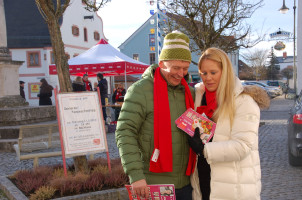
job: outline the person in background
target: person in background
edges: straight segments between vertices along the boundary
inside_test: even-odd
[[[20,89],[20,94],[22,98],[27,99],[25,97],[24,86],[25,82],[23,81],[19,81]]]
[[[50,96],[51,98],[52,94],[53,87],[47,83],[49,82],[45,81],[47,80],[43,78],[40,80],[41,84],[40,88],[40,92],[37,96],[39,97],[39,105],[52,105],[52,102]]]
[[[203,82],[195,85],[195,108],[198,113],[203,114],[216,123],[216,127],[212,142],[204,144],[200,137],[200,132],[199,128],[195,128],[195,135],[192,137],[188,137],[189,144],[198,156],[197,168],[191,178],[191,182],[193,189],[193,200],[205,200],[209,199],[214,200],[260,200],[261,184],[261,178],[260,161],[258,147],[258,133],[260,118],[260,108],[268,108],[270,101],[266,91],[257,86],[249,86],[243,87],[240,81],[234,74],[232,64],[226,53],[220,49],[216,48],[209,48],[203,52],[199,60],[198,67],[201,78]]]
[[[124,103],[124,97],[126,93],[126,89],[125,91],[123,84],[119,83],[113,94],[112,98],[112,102],[115,103],[119,103],[120,105],[123,101]],[[119,120],[118,119],[121,108],[122,107],[116,107],[114,108],[115,110],[115,121]]]
[[[98,83],[99,82],[94,82],[94,91],[97,91]]]
[[[193,96],[194,90],[188,86],[187,82],[189,78],[188,71],[191,61],[191,53],[189,47],[189,38],[184,34],[178,31],[175,31],[166,35],[164,39],[164,45],[159,58],[159,65],[155,64],[148,67],[142,76],[142,79],[134,83],[127,91],[117,124],[116,133],[116,142],[120,155],[123,167],[125,172],[129,177],[131,185],[135,194],[148,199],[149,195],[147,184],[174,184],[176,196],[176,200],[192,200],[192,188],[190,184],[190,175],[194,169],[196,156],[194,152],[190,150],[186,134],[182,130],[178,128],[174,122],[179,117],[189,108],[194,108]]]
[[[97,85],[99,88],[101,98],[102,108],[104,120],[106,122],[107,117],[105,103],[106,105],[106,99],[105,101],[106,97],[108,100],[108,84],[106,79],[104,79],[103,74],[99,73],[97,75],[98,85]]]
[[[88,79],[88,74],[84,74],[83,77],[83,81],[86,87],[86,91],[92,91],[92,87],[91,83]]]
[[[72,87],[73,87],[73,91],[86,91],[86,87],[82,80],[83,79],[79,76],[78,75],[74,81],[73,80]]]

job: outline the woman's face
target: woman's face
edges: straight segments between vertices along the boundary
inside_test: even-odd
[[[206,88],[211,92],[216,91],[219,85],[220,80],[222,72],[222,70],[220,66],[220,63],[217,62],[209,59],[206,59],[202,61],[200,71],[200,75]]]

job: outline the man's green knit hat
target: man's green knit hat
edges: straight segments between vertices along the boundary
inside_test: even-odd
[[[159,61],[172,60],[180,60],[187,61],[191,63],[191,53],[189,47],[189,39],[186,35],[179,31],[173,31],[173,32],[166,35],[164,39],[164,44],[162,50],[160,54]]]

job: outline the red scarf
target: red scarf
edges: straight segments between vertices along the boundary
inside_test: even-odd
[[[205,91],[206,103],[208,105],[203,105],[199,107],[198,106],[196,111],[201,114],[203,113],[207,114],[205,115],[210,119],[212,118],[213,114],[217,107],[216,96],[216,91],[212,92],[208,91],[205,87]]]
[[[89,81],[85,81],[83,78],[83,83],[84,81],[86,88],[85,86],[86,90],[86,91],[90,91],[91,89],[90,84],[89,86]]]
[[[171,122],[168,94],[167,82],[164,79],[160,73],[160,69],[159,67],[155,70],[154,79],[154,141],[154,150],[150,162],[150,171],[156,173],[169,172],[173,171],[172,143]],[[192,96],[189,88],[187,83],[184,78],[181,80],[181,84],[185,87],[185,100],[187,108],[194,108],[194,104]],[[186,172],[186,175],[190,175],[194,170],[196,159],[196,155],[190,147],[189,161]],[[159,150],[158,156],[155,156],[157,150]],[[155,158],[155,160],[152,159]]]

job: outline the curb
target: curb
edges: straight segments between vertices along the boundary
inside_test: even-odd
[[[128,193],[126,189],[127,188],[119,188],[115,189],[112,189],[88,193],[71,196],[56,198],[53,200],[87,200],[85,199],[92,200],[106,200],[110,199],[119,200],[129,200]],[[0,188],[10,200],[28,200],[28,198],[6,177],[2,176],[0,176]]]

